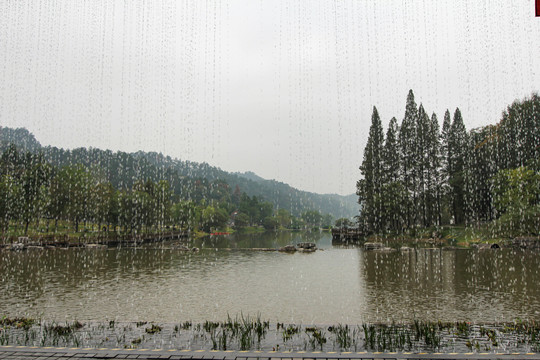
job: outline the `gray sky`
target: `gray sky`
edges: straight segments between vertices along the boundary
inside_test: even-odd
[[[446,108],[460,107],[468,129],[497,122],[506,105],[540,90],[540,18],[534,18],[534,0],[366,0],[344,1],[310,0],[251,0],[209,1],[161,0],[144,1],[0,0],[0,125],[29,128],[43,144],[69,148],[84,146],[130,151],[158,151],[183,160],[204,161],[228,171],[253,171],[263,177],[282,181],[300,189],[323,193],[354,193],[373,106],[377,106],[385,127],[393,115],[402,121],[408,89],[413,88],[418,103],[422,102],[427,111],[437,113],[440,121]]]

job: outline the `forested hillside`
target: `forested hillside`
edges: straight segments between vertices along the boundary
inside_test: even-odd
[[[99,173],[100,181],[110,182],[113,187],[119,189],[130,189],[140,179],[155,181],[168,180],[172,193],[182,200],[199,202],[203,199],[213,199],[213,190],[219,183],[225,183],[231,196],[235,192],[257,198],[272,203],[275,209],[285,209],[296,217],[309,210],[317,210],[324,214],[331,214],[335,219],[343,217],[351,218],[357,214],[358,208],[355,195],[343,196],[333,194],[323,195],[298,190],[286,184],[273,180],[265,180],[253,174],[230,173],[208,164],[179,160],[154,152],[145,152],[129,153],[91,148],[82,148],[67,150],[54,147],[43,147],[27,129],[0,128],[0,150],[4,152],[13,143],[19,151],[41,152],[44,160],[57,167],[79,164],[89,168],[93,168]]]
[[[538,234],[540,230],[540,98],[536,93],[529,98],[515,102],[504,111],[501,120],[496,124],[467,131],[460,110],[456,109],[452,116],[449,110],[445,112],[441,127],[435,112],[430,116],[422,104],[417,107],[412,90],[408,94],[404,118],[399,126],[395,117],[391,119],[385,134],[376,108],[374,106],[369,135],[360,169],[363,177],[357,182],[357,194],[362,205],[361,226],[370,233],[400,232],[408,229],[452,224],[463,225],[479,225],[486,224],[497,233],[509,235]]]

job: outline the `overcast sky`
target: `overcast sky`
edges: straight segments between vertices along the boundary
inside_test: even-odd
[[[442,119],[445,109],[460,108],[468,129],[497,122],[506,105],[540,90],[540,18],[534,18],[534,0],[356,0],[352,1],[302,0],[236,0],[210,1],[156,0],[146,1],[0,0],[0,126],[27,127],[42,144],[68,148],[84,146],[127,151],[157,151],[183,160],[204,161],[228,171],[253,171],[263,177],[278,180],[309,192],[349,194],[355,192],[373,105],[377,106],[385,127],[393,116],[402,121],[408,89],[414,89],[416,101]]]

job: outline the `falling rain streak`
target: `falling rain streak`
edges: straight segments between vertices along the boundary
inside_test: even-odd
[[[228,315],[259,315],[276,323],[320,324],[409,323],[424,321],[495,323],[539,319],[538,265],[540,197],[540,71],[540,22],[531,9],[532,1],[402,0],[295,0],[117,1],[23,0],[0,2],[0,290],[1,316],[34,316],[47,320],[124,321],[186,321],[225,320]],[[8,340],[0,327],[0,343]]]
[[[266,178],[275,178],[302,189],[322,193],[349,194],[357,179],[358,158],[362,153],[372,105],[377,104],[384,122],[400,112],[400,102],[411,87],[421,97],[427,107],[440,114],[447,108],[460,107],[471,128],[496,122],[505,105],[534,91],[540,82],[538,46],[534,46],[539,24],[529,13],[528,1],[488,3],[414,1],[406,3],[395,0],[381,4],[371,1],[317,1],[308,4],[301,1],[195,1],[121,2],[105,1],[77,4],[67,1],[3,1],[0,44],[1,56],[0,111],[3,126],[28,128],[43,143],[66,148],[87,147],[128,151],[156,151],[182,159],[209,163],[231,171],[253,171]]]

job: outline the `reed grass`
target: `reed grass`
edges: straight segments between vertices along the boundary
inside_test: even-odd
[[[23,318],[0,317],[0,345],[99,347],[132,347],[141,345],[147,347],[160,342],[161,346],[169,344],[174,348],[185,348],[187,343],[196,348],[220,350],[297,349],[356,351],[360,350],[375,351],[429,351],[461,348],[475,351],[497,349],[505,350],[516,349],[523,351],[540,351],[540,327],[537,322],[517,320],[511,323],[489,325],[472,325],[466,322],[441,322],[417,321],[407,324],[363,324],[359,326],[339,324],[327,327],[307,326],[279,323],[272,327],[268,321],[263,321],[260,316],[252,317],[241,315],[219,322],[211,321],[196,323],[187,321],[174,324],[154,324],[143,326],[147,322],[127,323],[112,321],[84,324],[78,321],[61,323]]]

